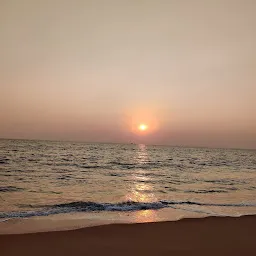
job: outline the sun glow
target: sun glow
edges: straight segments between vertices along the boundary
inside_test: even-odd
[[[151,134],[153,134],[158,131],[159,127],[159,122],[157,118],[156,119],[157,113],[153,110],[148,107],[149,108],[141,109],[137,108],[129,111],[127,111],[126,116],[130,119],[127,119],[127,123],[129,126],[131,133],[135,136],[137,136],[141,138],[145,138]],[[134,139],[135,141],[135,137],[134,136]]]
[[[138,127],[138,128],[140,131],[144,131],[148,129],[148,126],[145,124],[140,124]]]

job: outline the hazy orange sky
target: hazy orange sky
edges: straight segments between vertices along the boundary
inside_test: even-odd
[[[250,0],[204,0],[164,1],[136,0],[132,1],[112,0],[70,1],[0,0],[0,138],[17,138],[92,141],[99,142],[141,142],[151,144],[161,144],[199,146],[256,148],[256,1]],[[138,123],[147,123],[148,129],[144,135],[136,130]]]

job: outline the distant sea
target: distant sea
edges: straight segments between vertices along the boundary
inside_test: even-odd
[[[102,221],[145,222],[151,221],[174,220],[186,217],[222,216],[237,216],[249,214],[256,214],[256,150],[224,149],[192,148],[127,144],[95,144],[64,142],[20,140],[0,140],[0,221],[16,218],[21,218],[59,216],[63,218],[82,218]]]

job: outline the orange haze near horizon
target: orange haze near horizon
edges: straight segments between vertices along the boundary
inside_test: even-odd
[[[46,1],[14,0],[0,2],[0,15],[1,19],[0,34],[0,138],[63,140],[94,142],[113,142],[215,147],[256,148],[256,105],[255,101],[256,89],[256,2],[248,0],[242,1],[219,0],[215,1],[194,0],[190,1],[133,1]],[[138,129],[143,123],[145,128]]]

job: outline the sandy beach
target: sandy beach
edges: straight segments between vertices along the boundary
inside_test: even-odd
[[[179,221],[136,224],[116,224],[97,226],[74,230],[66,231],[47,232],[24,234],[0,235],[0,251],[2,256],[17,255],[56,255],[142,255],[255,255],[256,251],[256,216],[244,216],[242,217],[210,217],[199,219],[184,219]]]

